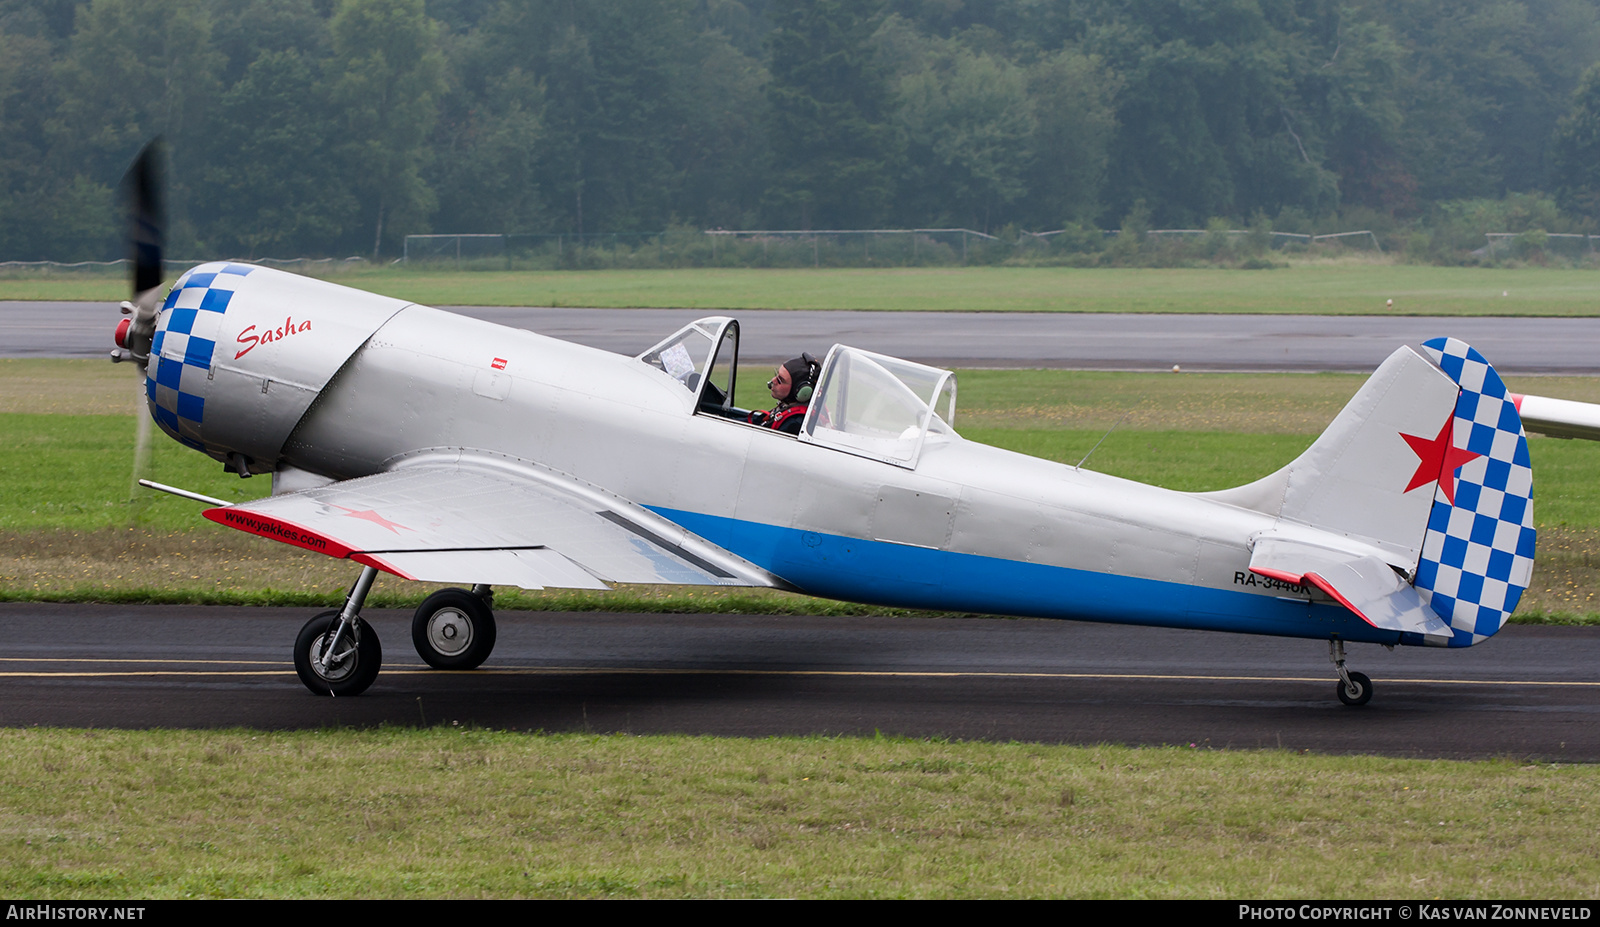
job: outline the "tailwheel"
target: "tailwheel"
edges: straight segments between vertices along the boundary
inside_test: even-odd
[[[1337,696],[1344,705],[1352,707],[1364,706],[1372,699],[1373,687],[1370,679],[1366,674],[1347,670],[1344,644],[1342,640],[1334,639],[1329,641],[1329,659],[1334,663],[1340,678],[1337,684]]]
[[[476,668],[488,658],[496,642],[496,627],[487,587],[478,587],[473,591],[457,588],[444,589],[428,597],[416,611],[412,626],[413,642],[420,657],[433,668],[448,670],[468,670]]]
[[[363,692],[376,680],[381,664],[381,647],[375,632],[363,619],[356,617],[345,623],[340,634],[341,612],[334,609],[314,616],[300,631],[294,649],[295,667],[301,680],[315,695],[354,696]]]
[[[1337,684],[1337,692],[1339,700],[1347,706],[1356,707],[1364,705],[1371,699],[1373,691],[1370,678],[1361,672],[1347,672],[1347,679],[1341,679]]]

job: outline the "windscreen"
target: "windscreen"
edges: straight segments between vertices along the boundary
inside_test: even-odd
[[[638,357],[640,360],[665,372],[691,392],[698,390],[703,375],[710,361],[719,331],[726,320],[719,318],[709,318],[695,321]]]

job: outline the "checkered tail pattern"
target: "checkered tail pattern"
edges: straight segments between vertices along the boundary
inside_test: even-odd
[[[1453,629],[1448,647],[1472,646],[1497,632],[1508,619],[1531,580],[1536,537],[1532,513],[1532,474],[1527,442],[1518,413],[1500,376],[1476,350],[1456,339],[1440,338],[1424,342],[1423,349],[1460,387],[1453,423],[1453,445],[1473,455],[1454,474],[1452,499],[1449,492],[1451,474],[1442,474],[1430,515],[1414,585],[1422,598]]]
[[[201,429],[204,419],[204,383],[210,376],[217,335],[236,286],[255,268],[245,264],[211,263],[192,268],[175,282],[160,311],[147,370],[146,391],[153,418],[165,433],[185,445],[205,452]]]

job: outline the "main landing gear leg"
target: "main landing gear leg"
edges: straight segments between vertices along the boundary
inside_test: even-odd
[[[1353,707],[1365,705],[1372,698],[1373,688],[1370,678],[1363,673],[1349,671],[1346,667],[1344,641],[1332,638],[1329,643],[1329,658],[1336,666],[1340,679],[1337,688],[1338,699],[1344,704]]]
[[[359,615],[377,573],[376,567],[365,566],[349,593],[341,610],[324,612],[312,618],[300,631],[294,649],[295,667],[301,680],[314,694],[334,696],[353,696],[365,691],[377,677],[381,664],[381,648],[376,633]]]

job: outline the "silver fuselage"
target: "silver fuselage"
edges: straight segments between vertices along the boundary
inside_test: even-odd
[[[1368,630],[1336,607],[1311,607],[1308,592],[1262,581],[1248,572],[1251,537],[1274,526],[1275,519],[1258,512],[945,436],[930,436],[914,471],[842,452],[759,427],[694,412],[694,400],[668,375],[637,360],[420,306],[410,306],[388,320],[327,386],[283,446],[280,464],[342,480],[403,466],[408,457],[441,450],[500,455],[558,470],[651,508],[813,594],[891,604],[988,612],[1201,626],[1224,622],[1233,629],[1281,633],[1286,620],[1310,637],[1328,637],[1331,623],[1360,639]]]

